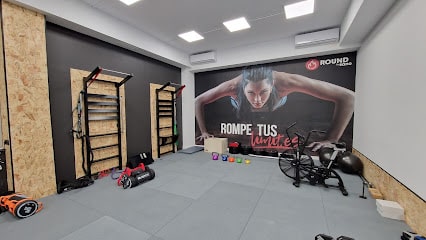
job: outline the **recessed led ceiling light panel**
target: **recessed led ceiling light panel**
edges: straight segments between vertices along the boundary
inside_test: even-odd
[[[243,17],[224,22],[223,23],[227,29],[231,32],[237,31],[250,28],[250,26],[246,19]]]
[[[285,5],[284,8],[286,19],[289,19],[313,13],[314,11],[314,4],[315,0],[306,0],[304,1],[298,2],[293,4]]]
[[[141,1],[139,0],[119,0],[129,6],[130,5],[136,2]]]
[[[181,38],[187,41],[188,42],[192,42],[197,41],[205,38],[199,34],[198,33],[194,31],[191,31],[189,32],[184,33],[177,35]]]

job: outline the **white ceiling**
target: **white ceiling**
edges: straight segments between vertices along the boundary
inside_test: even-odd
[[[317,0],[314,13],[306,16],[288,20],[284,19],[283,5],[296,2],[300,0],[143,0],[132,5],[128,6],[117,0],[81,0],[93,7],[110,15],[147,33],[168,44],[189,54],[211,50],[220,50],[262,42],[291,37],[299,33],[340,26],[350,4],[350,0]],[[223,26],[222,22],[244,16],[250,22],[251,28],[243,31],[231,33]],[[187,43],[176,35],[190,30],[195,30],[206,38],[192,43]]]
[[[284,19],[283,6],[300,0],[142,0],[128,7],[118,0],[7,0],[45,14],[48,21],[151,57],[179,67],[190,67],[192,71],[199,71],[234,66],[241,64],[266,62],[356,50],[366,37],[389,10],[396,0],[315,0],[315,13],[288,20]],[[340,26],[340,43],[301,49],[294,48],[294,35],[325,29]],[[232,33],[225,29],[222,22],[242,16],[246,17],[251,25],[250,29]],[[217,62],[195,66],[190,64],[188,55],[207,51],[215,51]],[[193,29],[205,36],[205,39],[191,43],[187,43],[176,35]]]
[[[118,0],[81,0],[96,9],[108,14],[149,34],[163,42],[189,54],[213,50],[215,51],[222,50],[285,38],[293,37],[297,34],[341,26],[348,12],[352,0],[317,0],[315,4],[315,13],[286,21],[284,15],[283,6],[301,0],[142,0],[130,6],[124,4]],[[361,41],[380,17],[387,11],[392,1],[385,1],[369,0],[383,3],[382,11],[365,9],[361,9],[357,12],[358,18],[368,18],[373,20],[363,26],[367,31],[354,28],[352,31],[357,31],[354,37],[356,41]],[[243,16],[247,18],[252,28],[243,31],[231,33],[223,26],[222,22]],[[188,43],[181,39],[177,35],[190,30],[195,30],[204,36],[204,40]],[[353,0],[357,2],[367,2],[368,0],[361,1]]]

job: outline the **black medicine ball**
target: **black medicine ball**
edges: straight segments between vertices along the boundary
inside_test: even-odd
[[[361,160],[355,155],[348,151],[343,153],[340,157],[338,157],[337,161],[340,168],[344,173],[353,174],[361,174],[363,170],[363,164]]]

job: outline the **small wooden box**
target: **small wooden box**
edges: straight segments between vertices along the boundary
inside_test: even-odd
[[[368,188],[369,191],[372,198],[377,199],[383,199],[383,197],[379,190],[378,190],[374,188]]]
[[[226,138],[208,138],[204,140],[204,151],[206,152],[210,152],[225,153],[227,152],[228,139]]]

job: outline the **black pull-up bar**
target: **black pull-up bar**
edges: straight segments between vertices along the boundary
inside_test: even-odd
[[[118,83],[118,86],[121,86],[131,78],[133,77],[133,74],[130,74],[113,70],[102,68],[98,66],[87,76],[86,81],[87,82],[89,82],[88,87],[95,79],[96,81],[97,76],[103,71],[119,74],[123,75],[127,75],[126,76],[122,81]]]
[[[90,86],[93,81],[96,80],[97,76],[98,76],[102,69],[99,66],[95,68],[89,75],[89,76],[86,77],[85,80],[86,83],[89,82],[87,86],[87,87]]]
[[[126,73],[113,70],[105,69],[106,68],[101,68],[102,71],[104,71],[120,74],[122,75],[133,76],[133,74],[130,74]]]
[[[95,75],[95,79],[99,73],[100,73],[101,69],[99,66],[95,68],[89,75],[88,77],[87,75],[87,78],[88,80],[92,79]]]
[[[185,86],[186,85],[176,84],[178,83],[167,82],[167,83],[163,85],[163,86],[158,89],[158,91],[162,91],[164,89],[168,86],[172,85],[178,87],[179,87],[175,92],[175,93],[182,90]]]
[[[128,75],[117,85],[119,86],[123,85],[123,84],[129,80],[129,79],[133,77],[133,75]]]
[[[167,83],[162,86],[162,87],[157,90],[160,91],[161,91],[171,84],[171,82],[167,82]]]

